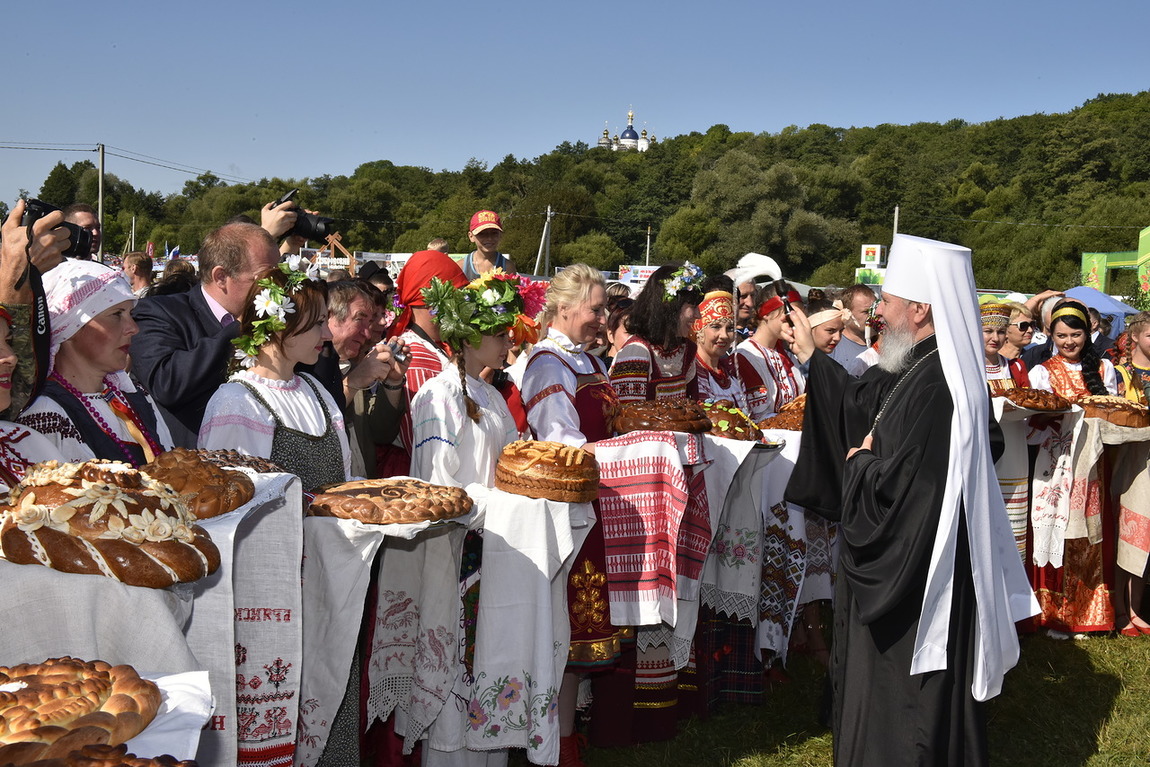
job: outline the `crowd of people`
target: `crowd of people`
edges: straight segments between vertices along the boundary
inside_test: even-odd
[[[439,484],[493,486],[497,459],[506,444],[521,438],[555,441],[592,452],[612,435],[608,415],[622,402],[677,398],[729,402],[759,423],[807,393],[806,426],[786,498],[811,511],[805,533],[809,550],[833,552],[824,589],[811,585],[794,614],[790,641],[832,669],[836,758],[845,763],[915,763],[910,755],[934,754],[931,763],[976,764],[986,760],[981,701],[995,694],[1018,653],[1014,624],[1035,614],[1033,589],[1061,589],[1064,578],[1030,565],[1026,541],[1008,527],[1009,486],[995,481],[988,391],[1030,386],[1074,399],[1109,392],[1145,404],[1150,383],[1150,313],[1135,315],[1116,344],[1107,345],[1087,307],[1052,291],[1016,301],[974,298],[968,251],[912,238],[897,239],[882,300],[867,285],[802,294],[770,269],[709,275],[687,261],[661,265],[636,294],[583,264],[569,265],[544,284],[519,275],[499,249],[503,222],[492,210],[475,213],[467,234],[476,248],[461,265],[435,246],[414,254],[394,279],[376,267],[328,281],[294,252],[291,206],[265,206],[261,221],[231,220],[209,234],[198,251],[198,275],[186,261],[172,261],[156,282],[146,256],[125,258],[122,270],[59,255],[67,244],[57,212],[23,228],[21,202],[4,224],[0,268],[0,316],[8,339],[0,345],[0,406],[7,410],[0,472],[9,487],[36,461],[108,459],[140,466],[174,446],[235,449],[271,460],[311,489],[360,477],[412,476]],[[582,689],[592,689],[591,739],[607,745],[674,736],[673,719],[636,719],[673,703],[644,701],[634,627],[612,625],[602,606],[607,603],[603,535],[592,530],[571,570],[569,663],[556,702],[561,734],[560,765],[581,765],[577,718]],[[761,656],[753,634],[712,613],[700,619],[699,644],[721,647],[691,669],[741,678],[727,699],[752,700],[781,675],[776,656]],[[467,749],[468,709],[447,705],[423,747],[426,764],[504,764],[508,755]],[[482,610],[482,529],[469,532],[459,581],[461,609]],[[1127,577],[1121,632],[1150,634],[1150,625],[1140,614],[1142,573]],[[38,337],[31,270],[41,274],[50,334]],[[834,648],[821,623],[837,568]],[[462,663],[452,682],[465,703],[470,680]],[[1090,624],[1062,611],[1067,632]],[[1060,428],[1054,419],[1034,425],[1033,432]]]

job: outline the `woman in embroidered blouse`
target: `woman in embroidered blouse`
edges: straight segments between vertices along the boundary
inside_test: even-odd
[[[247,454],[267,458],[300,477],[305,490],[350,479],[351,457],[342,411],[325,388],[312,375],[294,373],[296,364],[314,364],[331,333],[327,325],[326,284],[291,266],[302,267],[304,262],[294,258],[294,264],[281,264],[262,274],[249,292],[241,323],[241,335],[235,340],[237,365],[241,367],[213,396],[208,404],[197,444],[204,449],[235,449]],[[402,379],[402,366],[391,359],[390,349],[374,353],[387,357],[389,382]]]
[[[698,395],[700,400],[726,400],[746,411],[747,404],[741,381],[737,377],[735,358],[730,354],[735,338],[735,311],[733,294],[727,291],[711,291],[705,295],[699,307],[700,318],[694,323],[696,345],[696,375],[698,383]]]
[[[695,364],[694,324],[699,315],[698,305],[703,298],[699,288],[704,276],[702,270],[689,262],[662,265],[650,277],[634,304],[626,326],[632,337],[619,351],[610,369],[611,382],[621,402],[672,398],[696,398],[698,393]]]
[[[607,295],[604,281],[599,271],[584,264],[574,264],[559,272],[550,283],[540,324],[547,328],[547,337],[534,346],[524,375],[523,390],[529,424],[536,439],[559,442],[594,452],[596,442],[610,437],[606,416],[618,401],[601,360],[586,352],[603,327],[606,316]],[[559,696],[560,764],[581,764],[574,728],[577,692],[581,673],[609,668],[616,663],[620,653],[620,634],[604,612],[578,611],[576,604],[606,604],[605,584],[596,586],[606,569],[602,529],[597,525],[591,529],[573,565],[568,585],[569,614],[572,634],[567,666]],[[575,577],[584,577],[589,585],[582,592],[589,600],[580,603],[580,590]]]
[[[1100,359],[1090,340],[1090,326],[1085,309],[1080,303],[1073,301],[1060,301],[1052,311],[1050,333],[1054,340],[1057,354],[1029,371],[1029,380],[1031,387],[1057,393],[1073,402],[1087,395],[1117,395],[1117,386],[1115,369],[1109,360]]]
[[[1007,330],[1012,309],[1011,305],[991,302],[981,304],[982,327],[984,346],[984,366],[988,382],[993,394],[999,394],[1015,387],[1029,387],[1029,381],[1025,364],[1019,359],[1008,359],[999,352],[1007,344]]]
[[[172,439],[165,422],[150,397],[138,389],[125,370],[128,363],[130,341],[138,329],[130,313],[137,299],[122,272],[91,261],[69,259],[43,276],[43,281],[51,323],[50,373],[41,393],[17,420],[43,434],[56,446],[63,460],[84,461],[96,458],[128,462],[137,467],[172,447]]]
[[[787,314],[787,304],[800,305],[801,296],[782,280],[768,286],[767,297],[760,305],[757,311],[758,323],[752,336],[737,347],[736,351],[739,374],[745,388],[752,419],[758,422],[778,412],[781,407],[796,398],[805,391],[805,376],[787,346],[792,333]]]
[[[517,289],[522,282],[518,276],[489,272],[462,289],[437,278],[423,292],[425,304],[435,311],[434,319],[442,340],[452,348],[453,362],[420,388],[411,405],[413,427],[412,476],[437,484],[462,487],[474,482],[492,488],[496,464],[504,447],[519,437],[514,419],[501,393],[479,376],[485,368],[502,369],[511,346],[526,339],[515,335],[518,318],[524,314],[524,302]],[[468,323],[459,321],[459,306],[466,301],[480,307]]]
[[[413,431],[411,475],[431,483],[462,487],[474,483],[487,487],[494,487],[495,467],[504,447],[519,437],[514,418],[499,391],[479,377],[485,368],[502,369],[513,343],[534,342],[534,320],[524,315],[527,310],[537,310],[543,287],[497,270],[486,273],[462,288],[435,277],[422,292],[423,302],[431,312],[440,337],[453,353],[452,362],[420,388],[411,403]],[[461,662],[453,680],[454,691],[430,727],[424,747],[424,765],[506,764],[507,749],[480,752],[467,750],[466,737],[472,680]],[[470,530],[463,546],[465,563],[460,574],[460,590],[466,623],[478,618],[471,612],[484,609],[479,589],[483,541],[480,530]]]

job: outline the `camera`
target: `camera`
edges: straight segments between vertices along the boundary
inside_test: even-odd
[[[330,235],[337,231],[334,219],[309,213],[299,208],[294,226],[285,236],[298,236],[308,240],[324,240]],[[273,208],[288,202],[293,199],[299,190],[295,188],[288,192],[272,204]]]
[[[65,257],[76,257],[89,258],[91,254],[93,241],[91,232],[73,223],[65,221],[59,226],[68,229],[70,243],[69,247],[61,254]],[[44,217],[60,209],[47,203],[33,199],[27,199],[25,203],[25,209],[21,222],[21,226],[27,226]]]

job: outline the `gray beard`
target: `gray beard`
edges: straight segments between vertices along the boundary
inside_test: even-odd
[[[908,329],[897,329],[888,327],[883,335],[879,360],[877,364],[883,371],[899,374],[903,372],[909,368],[911,355],[916,343],[913,332]]]

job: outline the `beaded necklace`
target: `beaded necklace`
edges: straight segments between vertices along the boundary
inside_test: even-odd
[[[144,438],[153,455],[158,455],[164,451],[128,402],[121,391],[117,388],[110,377],[104,377],[105,391],[96,395],[103,397],[113,409],[122,414],[136,427]],[[89,397],[78,390],[54,370],[49,376],[80,402],[88,413],[107,436],[113,439],[129,463],[134,466],[139,465],[124,441],[119,438],[102,416],[89,401]]]

